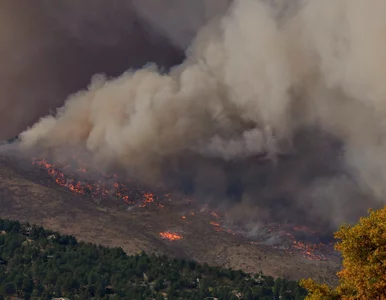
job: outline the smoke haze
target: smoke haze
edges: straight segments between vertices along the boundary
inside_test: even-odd
[[[84,148],[99,165],[119,165],[129,173],[143,180],[189,191],[220,206],[227,205],[229,213],[244,220],[278,220],[295,222],[299,219],[332,229],[344,222],[353,221],[370,207],[382,206],[386,185],[386,163],[382,160],[386,149],[385,131],[386,61],[385,18],[386,2],[375,0],[370,5],[362,0],[310,0],[306,2],[296,1],[290,5],[284,1],[235,0],[225,13],[226,1],[207,15],[199,13],[202,18],[192,19],[191,32],[201,28],[186,52],[186,60],[166,73],[151,64],[138,71],[128,71],[116,79],[109,79],[102,75],[94,76],[88,88],[69,97],[55,116],[44,117],[21,135],[23,149],[37,148],[53,152],[73,147]],[[148,7],[155,5],[152,1],[134,1],[140,14],[178,47],[185,47],[184,35],[172,31],[179,19],[162,22]]]
[[[130,0],[95,1],[37,0],[33,2],[21,0],[0,0],[0,139],[9,138],[17,134],[57,107],[61,107],[69,94],[86,87],[93,74],[102,72],[110,76],[117,76],[129,68],[140,68],[149,61],[153,61],[166,68],[182,61],[183,51],[171,43],[167,37],[153,30],[151,25],[140,17]]]

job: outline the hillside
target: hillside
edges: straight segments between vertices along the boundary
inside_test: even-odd
[[[193,210],[188,204],[169,205],[162,208],[151,206],[143,208],[134,208],[129,211],[125,203],[117,201],[98,201],[89,197],[70,192],[64,188],[59,186],[45,173],[35,169],[29,161],[2,156],[0,160],[0,217],[33,223],[58,232],[72,235],[81,241],[96,243],[111,247],[121,247],[128,254],[135,254],[144,251],[148,253],[165,254],[172,257],[192,259],[202,263],[207,263],[214,266],[228,267],[254,273],[261,271],[267,275],[284,277],[296,280],[305,277],[312,277],[317,280],[330,282],[335,280],[335,274],[339,267],[339,259],[332,257],[322,260],[308,259],[296,252],[292,253],[283,249],[253,242],[240,234],[230,233],[217,227],[213,214]],[[177,238],[173,239],[167,234],[176,234]]]
[[[201,299],[209,297],[215,297],[221,299],[263,299],[281,298],[288,299],[304,299],[306,293],[296,282],[279,278],[275,279],[258,274],[252,277],[244,272],[198,264],[194,261],[181,259],[169,259],[165,256],[160,257],[153,255],[149,256],[144,253],[133,256],[128,256],[119,248],[107,248],[90,244],[78,243],[74,237],[45,230],[41,227],[25,224],[14,221],[0,219],[0,296],[17,296],[26,299],[50,299],[54,297],[67,297],[74,299],[163,299]]]

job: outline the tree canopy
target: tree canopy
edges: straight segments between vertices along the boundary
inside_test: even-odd
[[[142,252],[129,257],[121,248],[109,248],[87,243],[79,242],[72,236],[64,235],[32,225],[0,219],[0,300],[5,298],[40,299],[51,299],[55,297],[66,297],[70,299],[139,299],[210,299],[214,297],[218,299],[267,299],[299,300],[304,299],[306,292],[297,282],[258,274],[252,275],[241,271],[200,264],[193,260],[170,258],[164,256],[148,255]]]
[[[302,280],[301,285],[307,289],[309,294],[306,299],[312,300],[321,299],[340,299],[349,300],[360,299],[367,300],[386,299],[386,207],[376,211],[369,210],[369,216],[361,218],[355,226],[343,225],[339,231],[335,233],[335,237],[338,241],[334,247],[341,252],[343,261],[343,268],[338,274],[340,281],[339,285],[334,289],[324,284],[317,284],[311,279]]]

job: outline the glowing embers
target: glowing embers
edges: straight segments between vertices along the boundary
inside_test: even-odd
[[[219,232],[223,231],[222,230],[219,223],[212,221],[211,220],[210,225],[211,225],[213,226],[215,231]]]
[[[226,229],[222,227],[220,221],[223,220],[224,217],[212,210],[210,210],[209,213],[210,217],[214,219],[214,221],[210,221],[209,225],[210,224],[216,232],[225,232],[229,234],[236,235],[236,233],[229,229]]]
[[[139,207],[145,207],[151,203],[155,203],[158,207],[164,207],[164,205],[155,201],[154,198],[155,197],[153,193],[144,193],[143,198],[142,204],[139,205]]]
[[[306,244],[302,242],[298,241],[293,241],[292,249],[296,249],[304,258],[311,260],[327,260],[326,256],[317,252],[328,246],[321,243],[319,244]]]
[[[216,222],[212,221],[211,220],[210,225],[217,227],[220,227],[220,224]]]
[[[292,253],[296,251],[298,253],[303,257],[310,260],[327,260],[326,256],[320,253],[321,251],[326,250],[332,246],[330,245],[326,245],[322,243],[314,244],[302,242],[296,239],[295,235],[291,233],[287,233],[287,238],[288,236],[292,243],[288,250],[288,252]],[[293,232],[301,232],[304,234],[308,234],[308,236],[317,236],[317,232],[310,229],[304,226],[298,226],[293,228]]]
[[[163,207],[165,206],[157,201],[155,194],[144,191],[142,191],[138,185],[129,180],[121,181],[116,174],[109,176],[102,174],[97,174],[102,180],[84,180],[87,176],[87,169],[83,167],[78,167],[75,172],[77,174],[72,174],[71,170],[68,165],[62,166],[61,167],[62,172],[52,164],[43,159],[34,159],[33,164],[45,170],[52,179],[59,185],[69,190],[69,191],[83,195],[88,195],[94,198],[105,199],[112,198],[119,199],[130,205],[137,205],[142,208],[146,207],[151,204],[155,205],[159,207]],[[165,195],[170,202],[171,199],[171,195]],[[83,180],[78,180],[80,176]]]
[[[32,163],[41,169],[60,186],[74,193],[84,195],[88,195],[96,199],[118,199],[123,201],[132,207],[149,208],[153,207],[162,208],[165,204],[172,205],[181,202],[190,205],[192,200],[185,196],[180,199],[177,197],[172,199],[172,195],[162,192],[155,193],[146,191],[135,182],[131,180],[120,180],[118,175],[114,174],[109,175],[103,174],[89,173],[87,169],[74,158],[72,162],[67,164],[54,165],[42,159],[35,159]],[[299,226],[291,228],[274,224],[275,225],[264,226],[261,233],[254,237],[252,241],[249,235],[247,238],[251,244],[263,244],[267,241],[278,240],[271,246],[283,250],[291,254],[296,254],[310,260],[326,260],[324,253],[328,256],[331,251],[331,245],[326,245],[319,243],[318,234],[304,226]],[[244,236],[242,228],[235,227],[227,222],[228,218],[227,216],[213,210],[207,204],[200,209],[195,210],[191,208],[182,215],[180,220],[188,225],[195,223],[196,218],[198,222],[204,218],[209,226],[218,234],[229,234],[233,235]],[[182,235],[175,232],[166,231],[159,233],[162,238],[169,241],[175,241],[183,239]],[[305,236],[307,241],[313,240],[313,243],[302,241]],[[96,175],[101,180],[90,180],[90,178],[95,178]]]
[[[210,223],[213,227],[216,232],[224,232],[235,235],[236,234],[229,229],[225,229],[221,227],[220,223],[212,221]]]
[[[182,235],[179,234],[174,232],[166,231],[164,232],[159,233],[162,238],[165,239],[169,240],[170,241],[175,241],[183,239]]]
[[[321,253],[331,252],[333,248],[331,244],[313,243],[303,242],[297,239],[296,234],[300,232],[302,236],[307,236],[313,240],[317,239],[318,233],[304,226],[299,226],[292,228],[283,229],[280,225],[276,224],[268,227],[266,230],[272,237],[276,237],[278,241],[273,247],[275,248],[282,249],[289,254],[296,254],[308,260],[321,261],[327,260],[327,256]],[[251,245],[257,245],[264,244],[264,241],[257,242],[252,240]]]

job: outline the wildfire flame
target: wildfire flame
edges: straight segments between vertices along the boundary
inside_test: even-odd
[[[210,214],[217,219],[220,219],[220,217],[215,211],[211,211]]]
[[[122,200],[128,204],[133,205],[139,203],[139,207],[143,208],[152,203],[159,207],[163,207],[165,206],[157,201],[155,194],[143,191],[133,182],[129,180],[122,181],[117,178],[119,177],[115,174],[111,176],[103,176],[103,180],[96,181],[94,180],[85,180],[81,181],[76,179],[76,176],[62,173],[52,164],[43,159],[34,159],[33,164],[46,170],[49,176],[59,185],[73,192],[83,195],[89,195],[94,198],[102,198],[100,199],[111,197],[117,198]],[[79,167],[76,171],[83,173],[87,173],[87,168]],[[166,193],[165,197],[169,200],[171,199],[171,195]],[[66,169],[66,165],[65,167],[62,169]]]
[[[183,237],[181,235],[174,232],[167,231],[165,232],[161,232],[160,235],[161,237],[170,241],[174,241],[183,239]]]
[[[34,159],[33,164],[45,170],[48,174],[58,185],[67,189],[72,192],[84,195],[89,195],[94,198],[105,198],[112,197],[120,199],[130,205],[138,205],[138,207],[144,208],[152,204],[158,207],[165,207],[158,200],[158,198],[166,202],[172,202],[172,196],[169,192],[159,197],[154,193],[141,190],[138,184],[131,180],[120,181],[118,175],[114,174],[112,176],[100,175],[103,179],[98,181],[92,180],[78,180],[76,176],[71,174],[65,166],[60,168],[66,172],[60,172],[56,166],[43,159]],[[320,250],[324,249],[329,246],[321,243],[317,244],[309,244],[296,240],[295,236],[296,232],[302,232],[313,236],[317,233],[304,226],[297,226],[289,230],[283,230],[279,224],[274,224],[266,228],[268,233],[281,233],[287,242],[284,250],[288,253],[296,253],[309,260],[327,260],[326,256],[320,253]],[[223,228],[220,223],[223,218],[223,216],[216,212],[208,209],[208,205],[205,205],[201,212],[209,215],[213,219],[209,223],[216,232],[221,232],[236,235],[232,230]],[[166,231],[159,233],[161,237],[170,241],[181,240],[183,237],[179,234],[174,232]],[[78,167],[76,171],[78,175],[87,175],[87,169],[83,167]],[[194,217],[197,213],[191,210],[188,215]],[[251,244],[257,245],[260,243],[252,240]],[[188,217],[184,215],[180,218],[185,221]],[[187,198],[189,203],[192,201]]]
[[[275,233],[282,237],[283,241],[280,245],[285,247],[285,251],[290,254],[297,254],[309,260],[320,261],[327,260],[327,256],[320,252],[330,251],[329,252],[333,249],[332,244],[327,244],[319,243],[315,244],[307,243],[297,240],[294,233],[299,232],[305,233],[309,235],[316,235],[316,232],[304,226],[297,226],[293,228],[290,232],[283,232],[283,231],[278,224],[270,226],[266,231],[270,233]],[[259,245],[259,242],[254,241],[250,243],[254,245]]]

